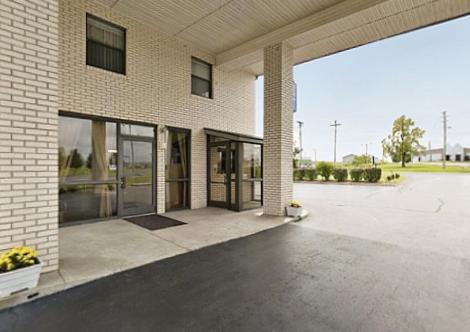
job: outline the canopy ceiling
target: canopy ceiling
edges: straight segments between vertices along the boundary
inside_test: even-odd
[[[230,70],[243,68],[255,74],[263,74],[262,56],[264,47],[283,40],[287,41],[294,49],[294,63],[301,63],[433,24],[465,15],[470,13],[470,0],[138,0],[94,0],[104,4],[123,14],[183,40],[215,57],[217,65],[226,70]]]

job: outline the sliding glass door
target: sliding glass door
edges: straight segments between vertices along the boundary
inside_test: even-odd
[[[168,128],[167,135],[167,146],[165,160],[165,205],[166,211],[189,208],[190,206],[189,196],[190,180],[190,131],[185,129],[175,128]]]

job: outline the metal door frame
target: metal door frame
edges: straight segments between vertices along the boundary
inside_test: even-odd
[[[121,124],[129,124],[125,122],[117,122],[118,158],[118,163],[117,175],[118,179],[117,192],[117,215],[120,217],[132,215],[142,214],[155,212],[156,208],[156,171],[157,167],[156,150],[155,152],[157,134],[155,126],[147,126],[149,127],[153,127],[154,131],[154,137],[133,136],[129,135],[121,134]],[[123,176],[123,145],[124,141],[139,142],[147,142],[151,143],[152,161],[152,208],[127,209],[129,210],[124,209]]]
[[[208,138],[207,147],[207,205],[209,206],[220,207],[230,209],[231,197],[231,183],[230,172],[231,160],[230,153],[228,153],[230,150],[231,141],[225,141],[210,143]],[[211,175],[211,148],[223,147],[226,157],[224,181],[226,192],[225,202],[217,201],[213,201],[211,195],[212,176]]]

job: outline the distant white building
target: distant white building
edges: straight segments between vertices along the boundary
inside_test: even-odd
[[[448,144],[446,151],[446,161],[460,162],[464,161],[469,162],[470,160],[470,148],[464,148],[461,144],[457,144],[453,145]],[[424,162],[443,161],[443,148],[435,148],[437,149],[432,149],[424,151],[419,155],[413,157],[413,162]]]
[[[352,163],[353,159],[358,155],[353,154],[349,154],[347,155],[342,157],[342,162],[345,163]]]

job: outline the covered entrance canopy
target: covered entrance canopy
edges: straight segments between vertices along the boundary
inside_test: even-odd
[[[261,207],[263,199],[263,191],[262,158],[263,140],[257,137],[226,132],[210,129],[204,129],[207,136],[207,180],[208,206],[222,207],[237,211]]]
[[[216,70],[226,72],[240,70],[253,75],[264,75],[264,198],[263,203],[264,213],[268,215],[283,215],[285,206],[293,195],[292,166],[293,126],[292,104],[293,96],[293,65],[316,59],[403,33],[462,16],[470,13],[470,0],[279,0],[265,1],[243,0],[206,0],[194,1],[172,0],[96,0],[113,10],[168,34],[205,53]],[[217,187],[227,196],[220,197],[222,203],[232,208],[242,209],[242,191],[236,191],[241,185],[241,176],[232,175],[227,163],[232,159],[230,153],[240,153],[240,144],[229,139],[227,144],[214,149],[220,156],[221,167],[227,167],[229,174],[226,184],[221,179],[217,186],[214,181],[223,169],[213,174],[211,190]],[[215,192],[208,192],[209,200],[214,203]],[[388,63],[385,57],[382,62]]]

